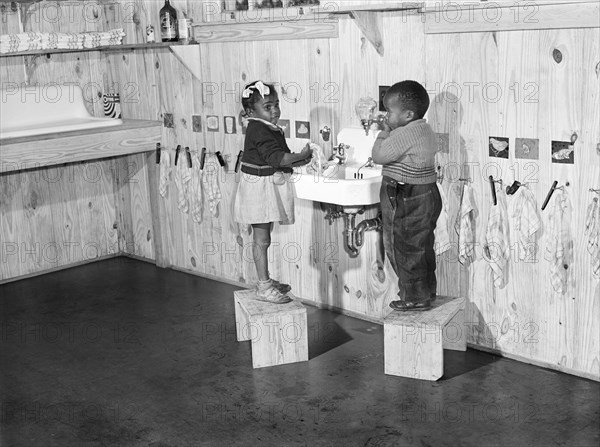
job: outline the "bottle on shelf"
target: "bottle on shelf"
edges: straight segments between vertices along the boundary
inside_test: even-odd
[[[170,4],[170,0],[165,0],[165,3],[163,7],[160,11],[160,28],[161,38],[162,42],[174,42],[178,40],[178,28],[177,13],[175,9]]]

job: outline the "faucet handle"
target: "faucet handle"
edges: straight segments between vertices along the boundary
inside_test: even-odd
[[[340,156],[344,156],[346,151],[350,148],[350,146],[346,144],[342,143],[339,143],[337,147],[336,145],[334,148],[334,151],[338,153]]]

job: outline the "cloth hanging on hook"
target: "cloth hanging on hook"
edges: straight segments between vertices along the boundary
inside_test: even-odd
[[[447,197],[441,184],[438,184],[438,189],[440,193],[442,205],[442,209],[434,230],[434,249],[437,257],[447,251],[451,246],[448,228],[449,217],[448,214],[448,202]]]
[[[191,179],[191,170],[185,161],[179,160],[178,164],[175,167],[175,181],[176,187],[178,191],[178,200],[177,204],[180,211],[186,215],[189,211],[189,202],[188,197],[189,183]]]
[[[466,182],[463,187],[460,207],[455,226],[455,230],[458,235],[459,262],[462,264],[470,263],[474,261],[474,225],[475,209],[473,203],[473,194],[472,187]]]
[[[588,238],[587,245],[587,249],[591,256],[592,274],[598,279],[600,279],[600,206],[598,197],[594,197],[587,209],[585,224],[585,233]]]
[[[526,186],[521,185],[512,198],[510,202],[511,231],[514,236],[513,238],[518,248],[518,258],[523,261],[528,262],[535,262],[537,258],[537,253],[536,234],[541,228],[541,220],[538,212],[534,194]]]
[[[572,265],[573,255],[573,240],[571,236],[570,227],[572,208],[568,195],[563,189],[559,189],[555,192],[553,204],[549,217],[549,222],[547,234],[548,238],[546,248],[546,254],[545,258],[550,262],[550,277],[552,286],[555,291],[563,294],[567,292]]]
[[[171,169],[171,165],[169,151],[161,151],[161,155],[159,169],[159,193],[161,197],[165,198],[168,192],[168,188],[170,181]]]
[[[203,175],[203,188],[206,192],[208,200],[209,209],[213,217],[218,216],[218,206],[222,197],[219,185],[219,167],[214,163],[205,163]]]
[[[192,157],[193,161],[192,166],[191,193],[191,200],[192,204],[191,211],[193,221],[197,223],[202,223],[202,184],[203,170],[201,169],[200,156],[195,152]]]
[[[506,271],[510,255],[509,238],[509,226],[506,196],[502,188],[496,188],[496,194],[497,204],[491,207],[487,225],[484,247],[483,248],[492,271],[493,284],[497,288],[503,288],[506,284]]]

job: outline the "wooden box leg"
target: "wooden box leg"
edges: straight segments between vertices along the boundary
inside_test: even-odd
[[[253,368],[257,368],[299,362],[308,360],[308,348],[307,317],[306,310],[299,312],[291,314],[282,313],[262,316],[257,316],[255,320],[257,335],[251,339],[252,343],[252,354]]]
[[[442,328],[438,325],[427,325],[422,323],[405,325],[393,324],[384,324],[384,357],[385,365],[384,372],[387,374],[433,381],[438,380],[443,374],[443,355]]]
[[[443,330],[443,348],[451,350],[466,351],[467,347],[467,329],[465,326],[465,313],[464,309],[460,309],[453,317],[453,318],[446,323]]]
[[[235,299],[235,315],[236,327],[237,341],[244,341],[249,340],[253,337],[249,316],[245,309],[243,308],[238,299]]]

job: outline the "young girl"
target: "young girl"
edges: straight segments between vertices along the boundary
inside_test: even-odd
[[[277,222],[284,224],[294,224],[294,191],[289,179],[293,166],[303,165],[310,161],[312,152],[308,144],[300,153],[292,153],[287,145],[283,131],[277,124],[280,114],[278,95],[273,86],[258,80],[245,87],[242,93],[242,106],[248,119],[241,168],[243,173],[235,199],[234,218],[236,222],[253,226],[253,247],[252,254],[258,275],[257,296],[259,300],[282,304],[292,300],[286,295],[291,289],[289,285],[280,283],[269,276],[267,253],[271,240],[272,223]]]

